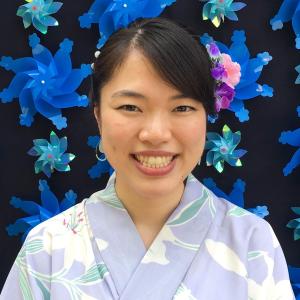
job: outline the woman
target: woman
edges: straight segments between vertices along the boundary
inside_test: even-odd
[[[132,300],[151,299],[155,300],[180,299],[222,300],[243,299],[261,300],[270,299],[294,299],[282,250],[269,224],[265,221],[223,199],[218,198],[198,181],[191,173],[202,155],[205,142],[207,114],[214,114],[214,81],[210,75],[211,63],[205,48],[182,28],[170,21],[163,19],[150,19],[137,22],[111,36],[94,63],[93,86],[94,112],[102,139],[100,147],[115,171],[109,180],[105,189],[97,192],[72,208],[34,228],[28,236],[15,262],[2,292],[2,299],[117,299]]]

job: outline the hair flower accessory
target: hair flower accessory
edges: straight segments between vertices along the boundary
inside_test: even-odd
[[[233,0],[200,0],[203,2],[208,2],[204,5],[202,14],[203,16],[203,20],[207,20],[210,19],[215,27],[219,27],[222,20],[224,23],[224,18],[226,17],[231,20],[234,21],[238,21],[238,18],[235,12],[240,10],[246,6],[246,4],[242,2],[233,2]]]
[[[242,208],[244,208],[245,203],[244,202],[244,195],[246,183],[242,180],[241,179],[237,179],[234,184],[233,187],[232,191],[228,194],[227,194],[220,189],[212,178],[207,178],[203,179],[203,184],[208,188],[217,196],[225,199]],[[257,206],[257,207],[244,210],[242,210],[234,209],[229,212],[229,215],[234,216],[241,216],[247,214],[246,210],[255,214],[260,218],[264,218],[269,215],[269,212],[267,206]]]
[[[72,62],[70,56],[72,50],[73,42],[67,39],[60,44],[60,48],[53,57],[49,50],[40,44],[40,40],[36,34],[29,36],[29,43],[32,48],[32,53],[33,57],[27,57],[14,60],[10,57],[1,57],[0,65],[7,70],[11,70],[16,74],[9,86],[0,93],[0,98],[3,103],[9,102],[18,97],[21,109],[20,121],[20,125],[31,126],[34,116],[37,112],[51,121],[59,129],[67,127],[66,118],[62,116],[61,110],[64,108],[76,107],[86,107],[88,104],[88,99],[86,95],[81,96],[75,92],[85,78],[91,74],[91,66],[82,64],[80,69],[72,69]]]
[[[32,141],[34,145],[28,152],[29,155],[36,156],[40,156],[35,163],[35,174],[42,172],[47,176],[50,177],[54,170],[65,172],[70,171],[69,163],[75,158],[75,155],[70,153],[64,153],[67,149],[67,137],[63,137],[60,140],[53,130],[50,135],[50,143],[45,139],[36,139]]]
[[[26,201],[19,198],[13,197],[11,199],[10,204],[16,208],[19,208],[30,216],[18,219],[14,224],[10,224],[6,229],[9,236],[16,236],[23,233],[22,240],[24,241],[29,231],[37,225],[46,220],[64,211],[74,205],[78,195],[71,190],[65,193],[65,196],[60,204],[57,198],[50,189],[46,181],[44,180],[39,180],[39,189],[41,193],[41,205],[40,205],[33,201]]]
[[[234,88],[238,83],[241,75],[240,70],[239,64],[232,61],[230,56],[221,52],[215,43],[213,42],[207,44],[206,47],[211,59],[212,63],[211,75],[216,81],[215,96],[216,100],[215,104],[217,113],[222,109],[228,108],[235,95]]]
[[[300,0],[284,0],[282,3],[278,12],[270,21],[270,26],[271,24],[273,31],[284,28],[283,27],[283,23],[287,22],[292,21],[292,26],[296,37],[295,41],[297,50],[298,49],[300,49],[300,21],[299,23],[300,17]]]
[[[214,42],[213,38],[206,34],[203,35],[200,39],[202,44],[206,45],[211,43],[215,43],[222,53],[224,66],[229,62],[227,69],[231,81],[224,81],[228,84],[234,84],[237,80],[237,66],[231,64],[228,57],[223,54],[229,55],[232,61],[237,63],[240,67],[241,76],[239,82],[234,87],[234,97],[227,109],[233,112],[240,122],[249,121],[249,112],[244,105],[244,101],[251,99],[258,96],[269,97],[273,97],[273,89],[269,86],[265,84],[262,85],[256,82],[260,76],[264,66],[266,66],[272,58],[268,52],[259,53],[255,58],[250,58],[250,53],[245,43],[246,41],[245,33],[242,29],[241,31],[234,31],[232,38],[231,37],[232,43],[230,47],[229,47],[219,42]],[[213,123],[215,119],[210,118]],[[224,106],[227,106],[226,100]]]
[[[240,131],[233,133],[227,125],[224,125],[222,130],[223,134],[223,137],[217,133],[213,132],[207,132],[207,139],[205,147],[208,151],[206,157],[206,162],[207,166],[214,166],[219,173],[223,172],[224,168],[224,163],[225,161],[232,166],[237,167],[241,167],[242,165],[240,158],[248,151],[242,149],[236,150],[235,149],[240,142],[241,138],[241,134]]]
[[[88,12],[79,17],[80,27],[85,28],[90,28],[92,23],[97,23],[99,27],[100,38],[97,47],[101,48],[105,43],[111,34],[121,28],[127,27],[132,22],[141,17],[147,18],[156,17],[160,15],[166,6],[173,4],[176,0],[95,0]]]
[[[299,147],[298,148],[287,165],[285,166],[283,170],[284,176],[286,176],[290,174],[294,169],[300,165],[300,128],[297,129],[293,131],[283,131],[280,136],[278,141],[282,144],[288,144],[295,147]],[[300,118],[300,105],[297,109],[298,115]]]
[[[24,0],[29,3],[20,6],[17,11],[17,16],[23,17],[23,23],[25,28],[28,28],[31,24],[39,31],[44,34],[46,34],[49,26],[58,26],[59,24],[57,20],[49,15],[56,13],[61,7],[64,4],[60,2],[53,2],[53,0]]]
[[[286,226],[289,228],[294,229],[294,240],[296,240],[300,239],[300,217],[295,219],[294,219],[288,222],[288,224]],[[300,216],[300,207],[291,207],[292,211]]]
[[[101,177],[104,173],[109,173],[110,176],[114,171],[114,170],[108,162],[104,153],[101,153],[100,156],[96,155],[97,159],[98,157],[98,162],[88,170],[89,177],[93,179]],[[89,135],[87,144],[92,148],[97,150],[98,147],[100,142],[101,142],[101,138],[98,136],[90,136]]]

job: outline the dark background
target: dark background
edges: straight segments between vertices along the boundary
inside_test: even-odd
[[[233,30],[245,29],[249,49],[252,57],[261,52],[268,51],[273,59],[264,69],[258,82],[268,84],[274,88],[274,96],[270,98],[259,97],[247,102],[246,108],[250,110],[250,121],[241,124],[230,111],[223,112],[215,125],[209,125],[209,130],[220,132],[225,123],[234,131],[241,130],[242,138],[239,148],[247,149],[248,153],[242,158],[243,168],[232,168],[227,164],[223,173],[219,174],[215,169],[206,167],[204,163],[193,171],[197,178],[213,177],[219,187],[229,194],[236,179],[241,178],[246,182],[245,207],[254,207],[258,205],[268,205],[270,214],[266,219],[272,225],[285,253],[288,264],[300,267],[300,241],[293,241],[293,231],[285,227],[289,220],[298,217],[290,210],[290,206],[300,206],[299,186],[300,180],[300,166],[286,178],[281,171],[297,148],[277,143],[281,131],[294,130],[300,127],[300,120],[297,116],[296,108],[300,103],[299,95],[300,87],[294,84],[297,74],[294,69],[300,62],[300,50],[295,49],[294,34],[289,21],[282,30],[272,31],[269,21],[277,13],[282,1],[271,0],[243,0],[248,5],[238,13],[239,22],[232,22],[227,19],[219,28],[215,28],[210,22],[201,20],[203,3],[196,0],[178,0],[175,4],[164,11],[163,15],[191,27],[199,34],[207,32],[217,40],[229,45]],[[96,163],[94,152],[87,144],[87,137],[98,133],[91,108],[76,108],[64,110],[63,114],[68,120],[68,128],[59,131],[47,120],[36,114],[34,124],[30,128],[19,126],[20,103],[16,100],[10,103],[0,105],[0,260],[0,290],[21,246],[21,237],[9,237],[5,229],[7,225],[27,215],[9,205],[10,198],[14,195],[23,199],[34,200],[40,203],[40,193],[38,189],[38,179],[48,179],[42,173],[34,175],[34,165],[35,157],[28,156],[27,152],[32,146],[32,140],[38,138],[49,139],[50,130],[55,130],[59,137],[68,136],[68,151],[77,155],[71,165],[71,172],[65,173],[55,172],[47,182],[60,201],[68,189],[73,189],[78,195],[78,201],[105,186],[108,176],[104,176],[100,179],[90,179],[87,172],[90,167]],[[65,0],[62,9],[53,16],[61,23],[58,27],[50,27],[46,36],[31,28],[27,30],[23,28],[22,19],[16,16],[17,8],[25,2],[10,0],[1,2],[0,19],[0,55],[18,58],[31,55],[31,49],[28,45],[28,35],[36,31],[41,39],[41,43],[55,53],[64,37],[74,41],[72,57],[74,68],[92,61],[98,39],[98,27],[94,24],[90,30],[80,28],[78,18],[90,8],[92,0],[77,1]],[[0,67],[0,90],[8,86],[14,74]],[[78,92],[88,94],[89,81],[85,80]]]

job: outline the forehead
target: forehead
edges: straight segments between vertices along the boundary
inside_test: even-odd
[[[125,58],[121,65],[116,68],[113,73],[109,81],[104,85],[103,90],[111,89],[136,88],[141,88],[147,91],[147,87],[154,86],[158,88],[164,87],[169,89],[176,90],[167,83],[155,69],[153,65],[149,59],[143,55],[143,53],[137,50],[132,50]]]

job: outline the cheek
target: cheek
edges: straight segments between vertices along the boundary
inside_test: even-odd
[[[130,122],[128,122],[128,119],[123,118],[118,114],[112,111],[107,111],[107,113],[103,113],[102,118],[102,127],[103,145],[104,149],[108,152],[112,152],[112,154],[118,152],[127,152],[124,150],[129,147],[132,141],[131,137],[134,133],[134,125]]]
[[[196,122],[190,122],[184,126],[181,127],[180,133],[181,139],[186,146],[191,150],[189,151],[197,152],[204,147],[206,136],[206,122],[199,122],[199,120],[194,121]]]

